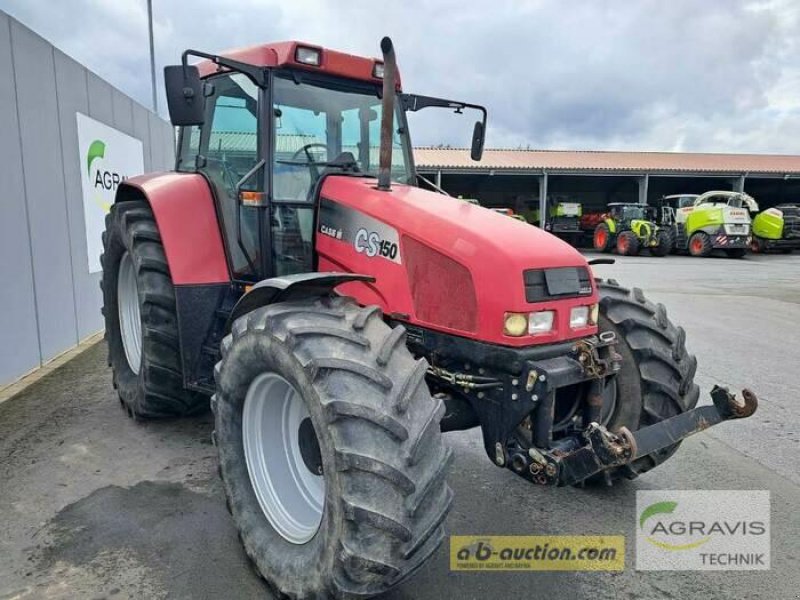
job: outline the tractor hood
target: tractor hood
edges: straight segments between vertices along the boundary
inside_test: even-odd
[[[375,178],[328,176],[322,185],[316,240],[320,271],[339,271],[373,275],[375,284],[347,283],[338,289],[365,304],[378,304],[387,313],[412,324],[493,343],[516,346],[546,343],[580,337],[596,332],[596,326],[569,329],[569,308],[597,302],[594,282],[584,257],[568,244],[534,226],[470,203],[407,185],[394,184],[390,192],[377,191]],[[555,311],[554,327],[550,333],[514,337],[503,334],[504,313],[509,312],[528,313],[541,310]],[[545,275],[547,271],[561,269],[558,273]]]

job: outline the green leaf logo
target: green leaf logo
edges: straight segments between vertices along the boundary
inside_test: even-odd
[[[649,506],[641,513],[639,521],[640,527],[642,529],[647,519],[657,514],[671,514],[677,506],[677,502],[669,501],[664,501],[653,504]]]
[[[639,519],[640,529],[643,529],[645,523],[650,517],[660,514],[672,514],[679,503],[672,501],[664,501],[662,502],[654,503],[643,510]],[[699,540],[683,544],[674,544],[658,540],[651,536],[644,538],[650,543],[660,548],[671,551],[677,551],[694,549],[704,544],[710,540],[710,535]]]
[[[87,154],[87,173],[91,178],[91,166],[94,160],[98,158],[104,158],[105,150],[105,143],[100,140],[94,140],[90,145]]]

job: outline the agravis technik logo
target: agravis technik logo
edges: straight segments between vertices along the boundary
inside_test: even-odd
[[[637,491],[637,568],[647,570],[760,570],[769,568],[770,533],[769,528],[769,491]]]

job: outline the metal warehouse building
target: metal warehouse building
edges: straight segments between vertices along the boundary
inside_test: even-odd
[[[684,193],[701,193],[712,189],[745,191],[756,199],[762,209],[784,202],[800,201],[800,156],[774,155],[644,152],[525,150],[486,150],[480,162],[471,161],[468,149],[419,147],[414,152],[418,173],[452,195],[476,199],[485,206],[511,208],[518,212],[539,207],[541,216],[547,214],[544,200],[553,201],[562,200],[582,203],[585,211],[603,210],[609,202],[631,202],[650,203],[664,195]]]

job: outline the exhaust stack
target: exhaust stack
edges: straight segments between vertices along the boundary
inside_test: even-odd
[[[394,115],[394,108],[396,80],[396,61],[392,40],[387,36],[381,40],[381,48],[383,56],[384,70],[382,93],[382,114],[380,134],[379,163],[378,181],[377,189],[388,192],[391,188],[392,142]]]

